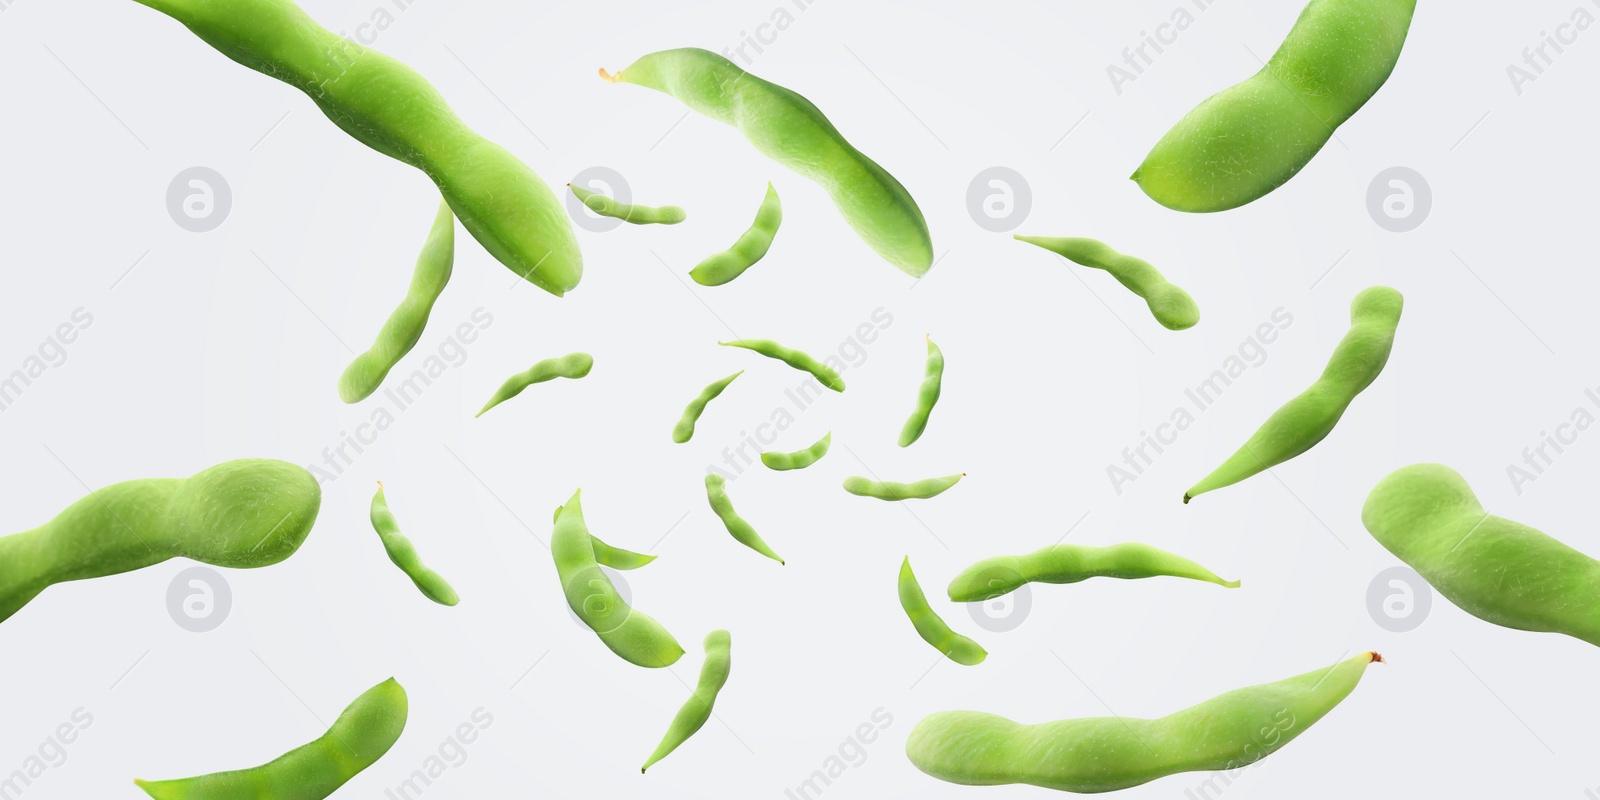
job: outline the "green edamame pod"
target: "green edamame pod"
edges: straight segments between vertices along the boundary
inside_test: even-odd
[[[244,798],[270,798],[274,800],[324,800],[387,753],[402,734],[408,715],[408,700],[404,689],[392,678],[363,693],[345,709],[323,736],[260,767],[182,779],[158,781],[135,780],[135,784],[155,800],[240,800]]]
[[[589,374],[594,363],[593,357],[586,353],[576,352],[566,356],[540,361],[528,369],[507,379],[475,416],[479,417],[497,405],[518,395],[529,386],[558,378],[581,379]]]
[[[597,563],[602,566],[622,571],[638,569],[656,560],[657,556],[639,553],[607,544],[591,533],[590,538],[592,552]],[[558,506],[554,514],[553,520],[559,520],[563,506]]]
[[[355,358],[341,375],[338,387],[341,398],[345,403],[356,403],[375,392],[389,372],[415,345],[421,336],[433,306],[451,277],[454,254],[454,217],[447,203],[442,200],[429,235],[417,260],[406,297],[384,324],[372,348]]]
[[[686,219],[686,212],[681,207],[673,206],[654,207],[625,204],[605,195],[580,187],[568,183],[568,187],[588,209],[598,214],[634,224],[662,224],[671,225],[680,223]]]
[[[1356,113],[1384,84],[1400,59],[1417,0],[1310,0],[1281,46],[1264,68],[1254,76],[1211,97],[1192,110],[1157,143],[1132,177],[1149,197],[1168,208],[1189,212],[1214,212],[1235,208],[1259,199],[1290,180],[1322,149],[1338,127]]]
[[[445,606],[456,606],[460,600],[458,594],[443,577],[423,564],[413,544],[401,531],[397,521],[389,507],[381,480],[372,501],[369,515],[371,523],[378,534],[391,561],[404,572],[428,599]]]
[[[736,379],[745,371],[740,371],[710,384],[691,401],[674,427],[672,436],[675,443],[686,443],[692,438],[696,424],[709,402],[717,397]]]
[[[600,76],[608,81],[637,84],[671,95],[698,113],[738,128],[759,152],[823,187],[856,233],[882,257],[911,276],[921,276],[933,263],[932,243],[924,217],[911,195],[891,174],[851,146],[816,106],[794,91],[749,74],[723,56],[702,49],[686,48],[648,54],[614,76],[601,69]]]
[[[810,373],[827,388],[842,393],[845,389],[845,384],[841,375],[833,368],[802,351],[796,350],[766,339],[747,339],[717,343],[721,346],[743,348],[772,359],[778,360],[796,369]]]
[[[789,453],[771,452],[762,452],[761,457],[762,463],[771,470],[782,471],[801,469],[808,467],[815,463],[827,453],[831,445],[831,431],[811,446],[802,450]]]
[[[966,474],[965,473],[938,478],[932,478],[910,483],[882,482],[856,476],[846,478],[843,483],[843,488],[848,492],[855,495],[890,501],[912,499],[927,499],[937,496],[957,484]]]
[[[668,667],[680,658],[684,651],[674,637],[656,620],[630,607],[622,598],[596,560],[593,537],[589,533],[582,513],[579,489],[558,512],[550,543],[551,551],[567,602],[574,613],[618,656],[635,665],[651,668]]]
[[[1403,298],[1397,290],[1379,286],[1361,291],[1352,302],[1351,329],[1336,347],[1322,375],[1309,389],[1281,406],[1233,456],[1184,494],[1184,503],[1202,494],[1237,483],[1302,454],[1324,439],[1332,430],[1356,396],[1374,382],[1387,363],[1402,312]]]
[[[729,677],[731,662],[731,636],[727,630],[716,630],[707,635],[704,641],[705,659],[702,664],[696,688],[675,716],[662,740],[641,768],[642,773],[668,755],[704,726],[711,716],[717,696]]]
[[[931,339],[931,335],[925,337],[928,351],[924,379],[919,387],[917,406],[903,427],[898,442],[900,447],[907,447],[916,442],[924,432],[932,411],[940,397],[942,389],[942,377],[945,366],[945,359],[943,353]]]
[[[1176,773],[1240,769],[1275,753],[1331,711],[1355,689],[1369,663],[1383,661],[1377,653],[1367,652],[1328,667],[1277,682],[1235,690],[1157,720],[1118,717],[1071,719],[1028,726],[997,715],[971,711],[939,712],[920,720],[907,739],[906,754],[914,766],[934,778],[962,785],[1025,784],[1074,793],[1097,793],[1125,789]]]
[[[1069,584],[1097,577],[1136,579],[1156,577],[1177,577],[1212,583],[1228,588],[1238,588],[1241,582],[1225,580],[1193,561],[1142,543],[1121,543],[1103,547],[1057,544],[1025,555],[994,557],[977,562],[960,573],[949,583],[948,596],[954,602],[983,602],[1009,593],[1028,583]]]
[[[126,573],[180,556],[218,567],[257,568],[279,563],[294,553],[308,536],[320,508],[321,489],[315,478],[302,467],[276,460],[248,459],[225,462],[185,479],[143,479],[114,484],[77,501],[48,522],[31,530],[0,538],[0,622],[5,621],[52,584]]]
[[[726,492],[725,478],[714,473],[705,476],[705,486],[710,506],[733,538],[753,550],[783,565],[785,561],[769,547],[752,526],[736,512]]]
[[[906,555],[900,569],[898,581],[898,594],[901,605],[921,638],[956,663],[971,666],[984,662],[987,651],[968,637],[954,633],[948,625],[931,607],[913,572]]]
[[[1169,281],[1150,263],[1138,258],[1120,253],[1103,243],[1093,239],[1042,237],[1015,235],[1015,239],[1045,249],[1082,266],[1106,271],[1125,287],[1146,301],[1150,311],[1159,323],[1170,330],[1183,330],[1193,327],[1200,319],[1199,308],[1189,294]]]
[[[401,62],[326,30],[290,0],[136,0],[175,19],[229,59],[301,90],[343,131],[371,149],[419,169],[434,181],[464,227],[499,261],[518,276],[559,297],[578,285],[583,263],[570,220],[554,192],[517,157],[467,128],[429,81]]]
[[[689,272],[693,281],[706,286],[723,285],[737,278],[766,255],[782,223],[782,210],[781,203],[773,185],[769,182],[766,193],[753,223],[731,248],[707,258]]]
[[[1374,538],[1458,607],[1487,622],[1518,630],[1561,633],[1600,646],[1600,562],[1537,529],[1487,513],[1464,478],[1450,467],[1437,464],[1418,464],[1399,469],[1378,483],[1365,502],[1361,520]]]

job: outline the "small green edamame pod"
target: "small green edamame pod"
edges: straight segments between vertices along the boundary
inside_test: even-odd
[[[1600,562],[1537,529],[1487,513],[1464,478],[1450,467],[1437,464],[1421,464],[1404,467],[1381,480],[1367,498],[1361,516],[1365,527],[1379,543],[1417,572],[1452,603],[1482,620],[1516,630],[1562,633],[1600,647]]]
[[[0,538],[0,622],[4,622],[48,587],[59,583],[121,574],[181,557],[224,568],[257,568],[277,564],[293,554],[309,534],[320,509],[321,489],[316,479],[302,467],[277,460],[247,459],[225,462],[185,479],[146,479],[123,482],[93,492],[68,507],[49,522],[25,532]]]
[[[933,248],[924,217],[910,193],[888,172],[850,145],[816,106],[796,92],[749,74],[723,56],[702,49],[684,48],[648,54],[614,76],[601,69],[600,76],[608,81],[630,83],[653,89],[677,98],[695,112],[738,128],[760,153],[823,187],[856,233],[882,257],[911,276],[922,276],[933,263]]]
[[[589,374],[594,363],[592,356],[582,352],[576,352],[566,356],[540,361],[528,369],[507,379],[475,416],[479,417],[497,405],[518,395],[529,386],[558,378],[581,379]]]
[[[632,608],[624,601],[597,561],[593,538],[589,533],[582,514],[580,489],[558,512],[550,542],[550,548],[566,599],[573,612],[618,656],[635,665],[651,668],[668,667],[680,658],[684,651],[674,637],[656,620]]]
[[[831,432],[812,445],[802,450],[789,453],[773,452],[762,452],[761,461],[767,468],[777,471],[803,469],[810,466],[826,455],[831,445]]]
[[[1278,751],[1330,712],[1353,691],[1370,663],[1383,661],[1377,653],[1367,652],[1328,667],[1273,683],[1234,690],[1157,720],[1116,717],[1070,719],[1026,726],[994,714],[971,711],[936,712],[920,721],[907,738],[906,753],[913,765],[933,778],[964,785],[1025,784],[1074,793],[1097,793],[1121,790],[1177,773],[1241,769]]]
[[[945,359],[941,349],[931,340],[931,336],[926,336],[927,356],[924,379],[919,387],[917,405],[902,429],[898,443],[900,447],[907,447],[916,442],[924,432],[932,411],[940,397],[942,389],[942,378],[945,366]]]
[[[962,473],[939,478],[932,478],[910,483],[884,482],[872,480],[864,477],[854,476],[846,478],[843,483],[844,490],[855,495],[890,501],[913,499],[927,499],[937,496],[957,484],[966,474]]]
[[[1263,197],[1294,177],[1324,146],[1338,127],[1354,115],[1386,82],[1399,60],[1417,0],[1311,0],[1273,58],[1254,76],[1203,101],[1161,138],[1132,177],[1149,197],[1168,208],[1189,212],[1214,212],[1236,208]]]
[[[898,581],[898,594],[901,605],[922,639],[956,663],[968,666],[973,666],[983,662],[987,655],[986,650],[968,637],[953,632],[948,625],[931,607],[913,572],[906,555],[900,569]]]
[[[641,768],[641,773],[671,753],[702,728],[710,718],[717,697],[729,677],[731,662],[731,636],[727,630],[714,630],[704,640],[705,659],[702,664],[696,688],[674,717],[660,743]]]
[[[1058,544],[1024,555],[992,557],[978,562],[959,573],[949,584],[948,595],[954,602],[983,602],[1009,593],[1028,583],[1070,584],[1098,577],[1125,579],[1140,579],[1156,577],[1177,577],[1212,583],[1228,588],[1239,588],[1240,581],[1227,581],[1195,562],[1148,545],[1139,543],[1121,543],[1102,547]]]
[[[375,392],[389,372],[415,345],[421,337],[433,306],[451,277],[454,254],[454,217],[447,203],[442,200],[429,235],[417,260],[406,297],[384,324],[371,349],[356,357],[341,375],[338,387],[341,398],[345,403],[356,403]]]
[[[656,560],[657,556],[639,553],[607,544],[591,533],[590,541],[594,558],[599,565],[622,571],[638,569]],[[559,520],[563,506],[558,506],[552,520]]]
[[[324,800],[387,753],[402,734],[408,715],[408,701],[405,690],[392,678],[363,693],[345,709],[323,736],[259,767],[181,779],[157,781],[135,780],[136,785],[155,800],[240,800],[244,798],[270,798],[274,800]]]
[[[391,561],[404,572],[428,599],[445,606],[456,606],[460,600],[458,594],[443,577],[423,564],[413,544],[401,531],[397,521],[389,507],[381,480],[378,489],[372,500],[369,514],[371,523],[378,534]]]
[[[1193,327],[1200,319],[1199,308],[1188,293],[1170,282],[1149,262],[1121,253],[1099,241],[1085,238],[1036,237],[1016,235],[1014,239],[1045,249],[1082,266],[1106,271],[1125,287],[1146,301],[1150,311],[1159,323],[1170,330],[1178,331]]]
[[[568,187],[588,209],[600,215],[617,219],[634,224],[662,224],[671,225],[683,222],[686,218],[686,212],[681,207],[673,206],[654,207],[625,204],[605,195],[580,187],[568,183]]]
[[[707,286],[723,285],[737,278],[766,255],[782,223],[782,207],[774,186],[769,182],[766,193],[753,223],[729,250],[709,256],[689,272],[690,276],[696,283]]]
[[[576,286],[582,274],[582,259],[570,219],[556,194],[521,159],[470,130],[429,82],[405,64],[321,27],[291,0],[135,0],[178,21],[213,48],[234,62],[300,89],[345,133],[377,152],[417,168],[433,180],[463,225],[493,256],[516,275],[559,297]]]
[[[717,474],[710,473],[705,476],[705,486],[710,506],[733,538],[753,550],[783,565],[785,561],[769,547],[753,527],[736,512],[726,492],[725,478]]]
[[[784,346],[772,340],[760,339],[747,339],[717,343],[721,346],[743,348],[772,359],[778,360],[796,369],[810,373],[827,388],[842,393],[845,389],[845,382],[838,371],[804,352]]]
[[[736,379],[745,371],[740,371],[714,382],[701,391],[687,406],[680,419],[674,426],[672,437],[675,443],[687,443],[692,437],[698,420],[711,400],[716,398]]]
[[[1184,504],[1201,494],[1237,483],[1306,452],[1329,435],[1355,397],[1374,382],[1388,361],[1402,312],[1403,298],[1397,290],[1379,286],[1361,291],[1352,302],[1351,328],[1335,349],[1322,375],[1311,387],[1279,408],[1233,456],[1184,494]]]

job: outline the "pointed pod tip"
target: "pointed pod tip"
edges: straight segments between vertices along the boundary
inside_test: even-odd
[[[1387,663],[1383,656],[1379,653],[1375,651],[1370,651],[1368,654],[1371,660],[1370,663]]]

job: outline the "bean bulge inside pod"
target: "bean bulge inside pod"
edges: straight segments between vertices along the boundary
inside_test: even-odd
[[[564,594],[570,608],[615,654],[632,664],[650,668],[666,667],[676,662],[685,652],[675,638],[656,620],[630,607],[622,598],[596,559],[595,546],[582,513],[580,489],[557,512],[550,547]]]

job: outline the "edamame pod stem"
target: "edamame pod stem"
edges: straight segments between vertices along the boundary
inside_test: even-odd
[[[942,389],[942,377],[945,366],[945,359],[939,347],[931,341],[931,336],[926,336],[927,356],[924,379],[919,388],[917,406],[903,427],[898,442],[900,447],[907,447],[916,442],[924,432],[932,411],[940,397]]]
[[[717,342],[721,346],[743,348],[772,359],[778,360],[796,369],[810,373],[827,388],[842,393],[845,389],[845,384],[841,375],[833,368],[802,351],[796,350],[766,339],[745,339],[726,342]]]
[[[737,278],[766,255],[782,223],[782,210],[781,203],[773,185],[769,182],[766,193],[753,223],[729,250],[709,256],[689,272],[691,278],[697,283],[707,286],[723,285]]]
[[[474,418],[479,417],[497,405],[518,395],[529,386],[558,378],[581,379],[589,374],[594,363],[592,356],[586,353],[576,352],[566,356],[540,361],[525,371],[514,375],[507,379]]]
[[[1308,451],[1330,433],[1356,396],[1373,383],[1387,363],[1401,315],[1404,300],[1397,290],[1380,286],[1364,290],[1352,301],[1351,328],[1338,345],[1320,378],[1307,390],[1278,409],[1234,455],[1184,494],[1184,504],[1204,493],[1233,485]]]
[[[1380,481],[1366,500],[1361,519],[1374,538],[1458,607],[1487,622],[1518,630],[1561,633],[1600,647],[1600,562],[1534,528],[1487,513],[1464,478],[1450,467],[1437,464],[1419,464],[1400,469]]]
[[[712,383],[703,390],[689,403],[678,422],[674,426],[672,437],[675,443],[687,443],[692,437],[698,420],[711,400],[716,398],[736,379],[745,372],[741,370],[733,374]]]
[[[571,224],[556,194],[517,157],[469,129],[428,81],[403,63],[324,29],[291,0],[135,0],[173,18],[229,59],[293,86],[308,95],[331,121],[362,144],[422,171],[434,181],[464,227],[501,263],[520,277],[559,297],[578,285],[583,262]]]
[[[977,665],[985,660],[987,652],[972,639],[954,632],[932,609],[914,574],[906,555],[900,569],[898,581],[898,594],[901,605],[922,639],[956,663],[969,666]]]
[[[1336,707],[1354,690],[1368,665],[1383,659],[1370,651],[1330,666],[1277,682],[1232,691],[1157,720],[1116,717],[1073,719],[1026,726],[994,714],[971,711],[951,711],[932,714],[919,722],[908,737],[906,750],[909,761],[924,773],[944,781],[966,785],[1024,784],[1077,793],[1097,793],[1125,789],[1176,773],[1240,769],[1277,752]]]
[[[668,667],[680,658],[684,651],[672,635],[656,620],[630,607],[619,594],[596,560],[593,539],[589,533],[582,513],[579,489],[558,512],[550,544],[552,554],[569,608],[618,656],[635,665],[651,668]]]
[[[768,468],[777,471],[783,471],[801,469],[808,467],[815,463],[827,453],[831,445],[831,432],[806,449],[789,453],[771,452],[765,452],[761,454],[761,461]]]
[[[408,700],[404,689],[392,678],[362,694],[345,709],[323,736],[264,765],[249,769],[174,780],[155,781],[135,780],[136,784],[154,800],[241,800],[245,798],[270,798],[274,800],[323,800],[386,754],[402,734],[408,715]]]
[[[370,521],[378,534],[391,561],[407,575],[422,594],[434,602],[447,606],[456,606],[460,600],[458,594],[443,577],[423,564],[413,544],[401,531],[397,521],[389,507],[381,480],[370,506]]]
[[[590,542],[594,558],[599,565],[622,571],[627,571],[640,568],[656,560],[657,556],[639,553],[607,544],[591,533]],[[558,506],[554,515],[554,520],[559,520],[563,506]]]
[[[1200,319],[1199,308],[1188,293],[1167,281],[1161,273],[1147,261],[1120,253],[1102,242],[1085,238],[1036,237],[1016,235],[1014,239],[1045,249],[1082,266],[1106,271],[1126,288],[1145,300],[1152,314],[1159,323],[1170,330],[1183,330],[1193,327]]]
[[[1311,0],[1282,44],[1263,69],[1254,76],[1211,97],[1192,110],[1157,143],[1132,177],[1149,197],[1168,208],[1189,212],[1213,212],[1235,208],[1259,199],[1290,180],[1322,149],[1338,127],[1356,113],[1383,86],[1398,62],[1412,19],[1417,0]]]
[[[614,76],[601,69],[600,74],[605,80],[645,86],[677,98],[694,111],[737,128],[764,155],[818,184],[827,191],[848,223],[880,256],[911,276],[921,276],[933,263],[932,243],[924,217],[910,193],[886,170],[851,146],[815,105],[794,91],[749,74],[721,55],[695,47],[650,53]]]
[[[625,204],[605,195],[580,187],[568,183],[568,187],[588,209],[598,214],[634,224],[678,224],[686,219],[686,212],[681,207],[673,206],[654,207]]]
[[[662,740],[641,768],[641,773],[671,753],[699,730],[710,718],[717,696],[729,677],[731,662],[731,636],[727,630],[716,630],[707,635],[704,641],[705,659],[702,664],[696,688],[675,716]]]
[[[843,488],[848,492],[855,495],[890,501],[912,499],[927,499],[937,496],[955,485],[964,477],[965,473],[938,478],[933,478],[911,483],[881,482],[862,477],[854,476],[846,478],[843,483]]]
[[[454,254],[454,217],[447,203],[442,200],[429,235],[417,260],[406,297],[385,323],[371,349],[356,357],[341,375],[338,388],[342,401],[355,404],[375,392],[389,372],[415,345],[421,337],[433,306],[451,277]]]
[[[996,557],[982,560],[962,571],[949,583],[948,596],[954,602],[983,602],[1009,593],[1028,583],[1069,584],[1097,577],[1136,579],[1156,577],[1177,577],[1212,583],[1228,588],[1238,588],[1241,582],[1225,580],[1193,561],[1142,543],[1121,543],[1102,547],[1058,544],[1025,555]]]
[[[119,574],[182,557],[219,567],[256,568],[277,564],[296,552],[309,533],[320,509],[321,489],[314,477],[301,467],[281,461],[250,459],[225,462],[185,479],[143,479],[106,486],[69,506],[52,520],[32,530],[0,538],[0,622],[5,621],[50,585]]]
[[[753,527],[736,512],[726,492],[725,478],[714,473],[708,473],[705,478],[705,486],[710,506],[733,538],[753,550],[783,565],[785,561],[768,546]]]

